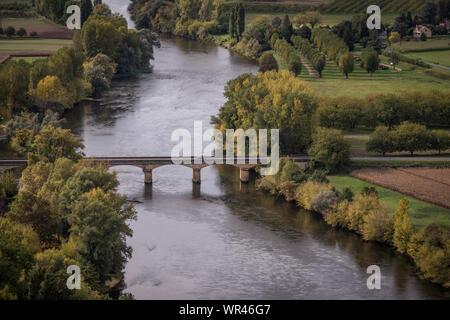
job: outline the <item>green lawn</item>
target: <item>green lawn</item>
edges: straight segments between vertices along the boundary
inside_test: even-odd
[[[394,44],[394,47],[398,49],[404,50],[404,51],[421,49],[433,49],[438,48],[449,47],[450,49],[449,43],[450,45],[450,37],[442,37],[439,39],[430,39],[426,41],[402,41],[401,45],[400,43]]]
[[[43,25],[49,24],[43,19],[39,18],[3,18],[1,22],[3,27],[5,28],[9,26],[18,27],[25,27]]]
[[[432,63],[450,67],[450,47],[449,45],[449,50],[442,51],[438,51],[416,52],[412,52],[405,54],[413,58],[419,58],[423,60],[424,61]]]
[[[450,226],[450,210],[409,197],[394,191],[365,182],[347,175],[334,175],[328,177],[331,183],[337,190],[342,191],[344,187],[350,187],[355,195],[360,193],[361,190],[366,186],[371,187],[371,186],[375,187],[381,200],[385,203],[391,215],[394,213],[398,205],[399,200],[403,198],[409,202],[409,206],[411,210],[410,215],[411,223],[421,230],[431,223],[436,223],[447,226]]]
[[[63,47],[72,45],[72,40],[52,39],[2,39],[0,42],[0,51],[16,51],[39,50],[46,50],[55,51]]]
[[[8,60],[11,61],[18,61],[23,60],[27,62],[27,63],[31,63],[37,60],[46,59],[48,58],[46,57],[14,57]]]
[[[426,69],[414,66],[404,63],[400,63],[398,67],[403,71],[398,72],[391,69],[387,70],[379,70],[372,76],[369,74],[356,63],[354,72],[349,75],[349,79],[346,79],[339,71],[335,63],[331,61],[327,61],[327,65],[323,72],[323,78],[319,79],[307,79],[312,87],[319,95],[326,96],[334,95],[335,96],[347,96],[362,97],[376,93],[392,93],[402,91],[407,91],[419,89],[424,90],[436,89],[446,91],[450,90],[449,81],[441,79],[425,74]],[[387,60],[383,59],[382,62],[387,64]]]

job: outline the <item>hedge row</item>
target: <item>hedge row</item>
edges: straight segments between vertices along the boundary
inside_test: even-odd
[[[321,78],[322,76],[322,72],[325,67],[326,63],[326,59],[325,55],[311,45],[311,43],[306,39],[299,36],[292,36],[291,41],[294,45],[297,50],[299,50],[302,55],[306,56],[312,65],[312,66],[318,73]]]
[[[312,36],[311,37],[312,41],[320,51],[326,55],[330,60],[334,60],[337,63],[339,63],[340,56],[344,54],[349,53],[349,49],[344,40],[339,37],[331,31],[318,28],[314,28],[312,32]]]
[[[397,53],[398,57],[400,61],[415,65],[425,68],[432,68],[430,65],[424,62],[419,59],[413,58]],[[387,57],[391,57],[391,53],[388,52],[383,50],[382,55]]]
[[[283,58],[286,62],[290,71],[297,75],[301,74],[302,65],[301,60],[297,52],[292,45],[289,44],[286,40],[282,39],[277,39],[273,47],[274,51]]]

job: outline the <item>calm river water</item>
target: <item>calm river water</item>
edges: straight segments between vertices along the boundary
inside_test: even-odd
[[[192,187],[192,171],[186,167],[169,166],[156,169],[153,174],[154,182],[153,187],[145,186],[142,169],[130,167],[116,167],[120,181],[120,191],[137,202],[138,220],[131,224],[135,235],[127,241],[135,251],[125,270],[126,292],[132,293],[138,299],[420,299],[448,297],[448,293],[437,287],[414,276],[412,264],[391,250],[377,244],[365,243],[356,235],[331,229],[318,216],[296,209],[291,205],[255,191],[253,181],[246,187],[240,187],[238,170],[228,167],[210,167],[202,170],[202,184],[199,190]],[[117,81],[109,91],[104,94],[101,102],[88,104],[69,115],[69,127],[85,139],[86,153],[90,156],[140,156],[169,155],[174,143],[170,140],[172,131],[178,128],[193,130],[194,120],[202,120],[205,128],[210,128],[209,120],[224,102],[223,89],[228,81],[245,72],[256,72],[257,66],[247,61],[230,55],[225,49],[185,40],[171,39],[161,41],[162,47],[156,50],[155,68],[152,74],[141,75],[137,79]],[[382,272],[382,290],[368,291],[366,269],[370,265],[379,265]],[[126,12],[126,1],[108,0],[114,11]]]

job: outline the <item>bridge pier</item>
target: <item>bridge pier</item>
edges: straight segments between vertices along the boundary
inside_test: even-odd
[[[192,180],[194,184],[201,184],[201,168],[193,168],[193,176]]]
[[[152,169],[145,168],[143,169],[145,177],[144,180],[146,185],[147,183],[148,185],[153,183],[152,178]]]
[[[240,168],[240,181],[245,184],[249,182],[249,169],[247,168]]]

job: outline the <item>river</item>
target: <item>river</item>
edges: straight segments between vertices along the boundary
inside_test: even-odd
[[[200,189],[192,187],[192,170],[184,167],[170,166],[156,169],[153,174],[154,186],[145,186],[143,170],[132,167],[115,167],[120,181],[119,191],[137,202],[138,220],[131,223],[135,235],[127,241],[133,248],[133,255],[125,269],[126,292],[130,292],[138,299],[423,299],[448,297],[448,291],[415,277],[413,265],[404,257],[381,245],[363,242],[357,235],[329,228],[317,215],[300,210],[289,204],[254,190],[254,177],[248,186],[240,186],[238,170],[230,167],[209,167],[202,170],[202,183]],[[257,66],[243,59],[233,56],[225,49],[192,41],[177,39],[161,39],[161,49],[156,49],[153,74],[140,75],[137,79],[115,81],[111,89],[104,94],[100,102],[86,103],[68,116],[68,126],[84,139],[87,156],[146,156],[169,155],[174,143],[170,140],[173,130],[180,128],[193,129],[194,120],[202,120],[205,128],[209,128],[209,117],[216,114],[224,102],[223,89],[228,81],[245,72],[256,72]],[[381,290],[368,290],[366,283],[369,276],[366,271],[369,265],[379,265],[382,273]],[[112,10],[126,14],[126,1],[109,0]]]

